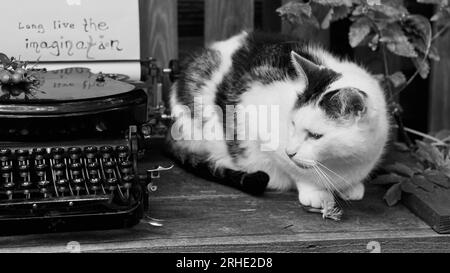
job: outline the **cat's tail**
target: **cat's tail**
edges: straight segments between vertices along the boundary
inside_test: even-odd
[[[236,188],[245,192],[256,196],[261,195],[265,192],[270,178],[269,175],[261,171],[250,173],[216,166],[215,162],[211,162],[206,155],[201,155],[188,151],[176,142],[167,138],[167,151],[183,168],[192,173],[203,178]]]

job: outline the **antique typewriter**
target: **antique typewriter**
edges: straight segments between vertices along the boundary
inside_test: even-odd
[[[127,81],[124,75],[93,74],[89,69],[76,67],[52,71],[38,70],[32,72],[37,84],[32,88],[22,85],[1,84],[0,103],[0,204],[0,233],[6,230],[33,232],[52,230],[123,227],[135,224],[142,218],[148,206],[148,196],[153,184],[152,177],[157,177],[162,167],[150,170],[142,175],[138,169],[138,158],[148,146],[149,139],[160,133],[164,110],[160,100],[155,100],[155,94],[161,94],[161,79],[165,74],[175,75],[175,69],[161,70],[150,60],[145,63],[150,77],[147,83]]]

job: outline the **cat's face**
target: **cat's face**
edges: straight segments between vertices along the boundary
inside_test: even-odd
[[[324,90],[315,91],[316,97],[310,95],[310,100],[298,105],[292,112],[288,126],[289,133],[286,144],[285,152],[294,163],[301,168],[306,169],[312,168],[318,164],[322,164],[335,169],[354,168],[360,163],[368,164],[371,158],[379,157],[380,146],[385,140],[379,140],[377,130],[379,126],[378,121],[373,119],[373,111],[368,94],[374,93],[372,88],[380,88],[378,84],[367,84],[371,79],[362,77],[359,79],[355,78],[355,74],[338,71],[339,77],[330,77],[330,82]],[[311,64],[303,63],[298,65],[299,70],[307,66],[308,71],[297,71],[305,77],[310,73],[323,73],[323,67],[311,67]],[[334,73],[329,71],[326,73]]]
[[[287,155],[300,167],[307,168],[318,161],[322,163],[337,160],[349,160],[359,158],[358,153],[364,150],[358,151],[358,147],[369,144],[367,142],[371,130],[366,117],[365,94],[361,91],[351,88],[326,92],[320,100],[314,103],[307,104],[293,111],[288,127],[289,133],[286,149]]]

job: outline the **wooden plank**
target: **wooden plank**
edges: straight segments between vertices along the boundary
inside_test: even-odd
[[[140,0],[140,20],[141,42],[141,58],[153,57],[157,59],[161,67],[166,67],[171,59],[176,59],[178,56],[178,33],[177,0]]]
[[[296,26],[298,25],[292,25],[288,22],[283,20],[282,23],[282,33],[294,36],[306,41],[320,44],[326,48],[330,47],[330,34],[329,29],[318,29],[313,26],[308,24],[302,25]],[[282,4],[286,4],[292,0],[282,0]]]
[[[443,236],[436,233],[403,206],[388,207],[382,199],[385,189],[374,186],[369,186],[364,200],[345,204],[343,221],[323,220],[320,214],[307,213],[299,205],[296,192],[269,192],[261,197],[253,197],[231,188],[201,179],[176,166],[172,171],[162,174],[161,180],[157,181],[158,191],[150,195],[150,210],[146,216],[164,220],[164,227],[156,227],[149,224],[149,218],[145,218],[137,225],[128,229],[124,229],[7,236],[0,236],[0,252],[67,252],[67,243],[73,241],[80,243],[81,251],[98,252],[170,252],[177,251],[186,252],[247,251],[288,252],[369,252],[366,245],[373,240],[380,243],[382,252],[403,252],[448,251],[450,247],[450,236]],[[171,161],[162,154],[163,144],[155,141],[140,165],[141,171],[159,165],[167,166]]]
[[[253,29],[254,23],[254,0],[205,0],[205,44],[215,41],[226,39],[244,30],[249,30]]]
[[[436,131],[444,129],[450,129],[450,56],[450,32],[447,31],[447,33],[440,37],[436,42],[437,49],[440,55],[440,61],[436,62],[433,61],[431,73],[429,119],[429,127],[430,131]]]

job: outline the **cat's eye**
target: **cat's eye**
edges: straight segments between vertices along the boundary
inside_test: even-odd
[[[323,134],[314,133],[309,131],[307,131],[308,137],[309,138],[311,138],[317,140],[323,137]]]

